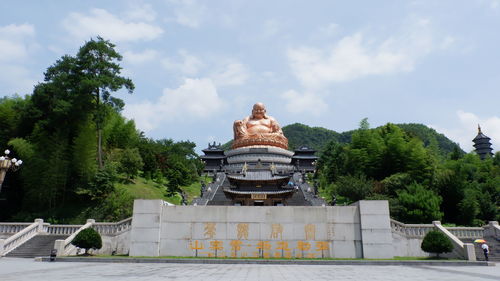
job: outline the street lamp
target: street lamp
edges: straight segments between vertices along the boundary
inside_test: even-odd
[[[1,193],[1,188],[6,174],[8,170],[15,171],[22,165],[23,161],[19,159],[13,158],[12,159],[7,156],[11,153],[8,149],[4,151],[5,155],[4,156],[0,156],[0,191]]]

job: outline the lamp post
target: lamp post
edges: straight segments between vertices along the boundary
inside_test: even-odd
[[[22,160],[14,158],[10,158],[7,156],[11,153],[10,152],[9,150],[5,150],[5,154],[4,156],[0,156],[0,191],[1,193],[1,188],[6,174],[8,170],[15,171],[20,167],[23,162]]]

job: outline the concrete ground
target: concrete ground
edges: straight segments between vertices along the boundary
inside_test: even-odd
[[[48,281],[67,280],[76,281],[83,280],[87,281],[114,280],[120,281],[133,280],[187,280],[192,281],[201,280],[205,281],[234,280],[291,280],[382,280],[386,281],[423,280],[455,281],[466,280],[500,280],[500,263],[495,266],[447,266],[443,267],[433,266],[383,266],[327,265],[266,265],[244,264],[166,264],[144,263],[92,263],[70,262],[36,262],[32,259],[6,258],[0,258],[0,281],[8,281],[27,280]]]

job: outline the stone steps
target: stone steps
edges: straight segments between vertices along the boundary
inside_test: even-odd
[[[54,246],[55,240],[62,239],[66,239],[69,235],[58,235],[38,234],[38,235],[29,240],[6,255],[7,257],[11,257],[30,258],[42,256],[49,256]]]
[[[500,238],[496,238],[492,236],[486,237],[483,238],[487,241],[487,245],[489,246],[489,261],[496,261],[500,262]],[[483,251],[481,247],[481,244],[472,242],[476,239],[461,239],[462,242],[466,243],[470,243],[474,244],[475,251],[476,255],[476,259],[479,261],[484,261],[485,259]]]

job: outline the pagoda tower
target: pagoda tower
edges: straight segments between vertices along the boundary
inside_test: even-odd
[[[478,132],[477,136],[473,139],[475,150],[482,160],[486,158],[488,154],[489,155],[491,156],[493,155],[492,151],[493,149],[491,147],[492,145],[490,141],[491,139],[482,133],[481,128],[478,124]]]

